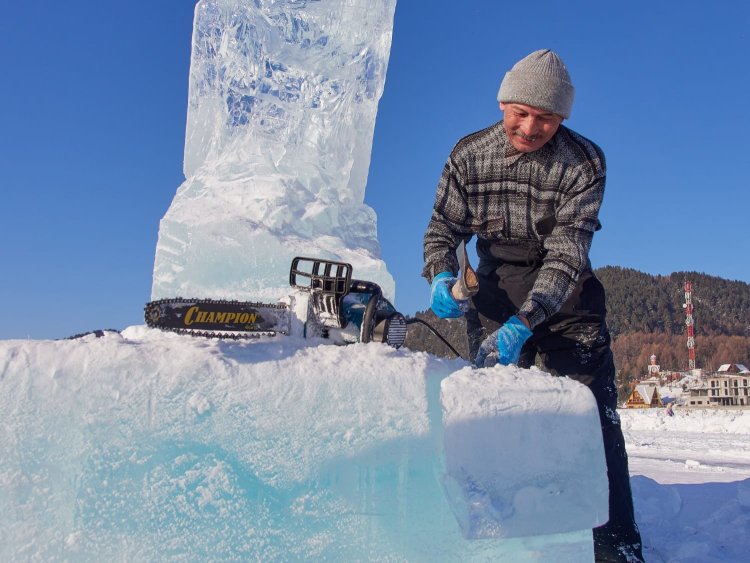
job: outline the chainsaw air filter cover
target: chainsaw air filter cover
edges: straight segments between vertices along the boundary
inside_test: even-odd
[[[386,343],[395,348],[400,348],[404,343],[406,338],[407,328],[406,319],[401,313],[395,312],[384,313],[380,311],[376,314],[375,323],[372,332],[372,341],[377,342]]]

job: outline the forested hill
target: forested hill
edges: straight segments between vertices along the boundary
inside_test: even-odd
[[[609,328],[615,338],[621,335],[635,332],[685,335],[684,282],[688,279],[692,284],[692,298],[695,333],[705,336],[719,335],[728,336],[750,336],[750,284],[739,281],[732,281],[696,272],[677,272],[667,276],[651,275],[633,269],[609,266],[594,270],[606,289]]]

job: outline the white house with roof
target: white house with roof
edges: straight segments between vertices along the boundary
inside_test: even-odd
[[[729,364],[724,364],[719,367],[717,371],[718,374],[750,374],[750,370],[742,364],[737,364],[731,363]]]

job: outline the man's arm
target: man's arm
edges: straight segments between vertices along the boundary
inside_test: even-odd
[[[554,315],[571,295],[582,273],[589,264],[589,252],[594,232],[600,228],[598,216],[604,193],[605,173],[602,159],[601,169],[594,177],[590,175],[580,176],[566,192],[556,212],[556,224],[552,232],[544,241],[545,256],[537,278],[526,300],[518,312],[529,320],[532,328]]]
[[[447,161],[438,184],[433,212],[424,237],[424,258],[425,264],[422,275],[431,283],[434,276],[441,272],[447,271],[454,275],[458,272],[459,266],[455,251],[459,244],[463,241],[468,241],[472,235],[469,225],[469,214],[463,173],[459,164],[451,157]]]

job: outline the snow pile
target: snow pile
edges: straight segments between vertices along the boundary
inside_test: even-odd
[[[199,0],[195,9],[184,167],[185,179],[160,225],[153,276],[152,297],[204,297],[276,300],[287,295],[289,263],[298,254],[353,263],[357,277],[378,283],[392,302],[396,286],[380,256],[375,213],[364,201],[377,106],[383,91],[391,43],[395,0],[303,2],[295,0]]]
[[[473,372],[461,361],[448,361],[376,344],[340,347],[288,337],[237,343],[187,337],[134,326],[126,331],[68,341],[0,341],[0,417],[0,560],[163,560],[443,560],[584,561],[593,559],[590,524],[600,516],[589,514],[583,530],[554,535],[477,541],[465,538],[453,511],[472,512],[476,489],[455,477],[463,474],[487,491],[482,524],[510,536],[529,532],[528,517],[534,512],[540,531],[565,529],[567,508],[554,502],[555,494],[566,495],[572,480],[567,472],[572,463],[602,468],[595,449],[584,449],[573,436],[564,437],[577,451],[577,459],[560,447],[550,448],[545,433],[554,431],[548,418],[557,411],[582,433],[591,408],[591,398],[549,376],[530,372],[529,383],[544,398],[543,405],[527,400],[523,409],[507,409],[506,398],[516,395],[520,377],[512,367]],[[601,507],[599,485],[587,493],[576,493],[575,517],[585,507]],[[504,453],[488,449],[487,464],[464,444],[488,445],[503,434]],[[451,505],[445,496],[446,461],[452,480]],[[522,467],[525,475],[504,483]]]
[[[674,407],[675,416],[669,416],[664,409],[627,409],[622,411],[621,419],[625,430],[640,431],[685,432],[712,433],[724,433],[750,435],[750,410],[736,409],[722,409],[718,408],[704,409]]]

